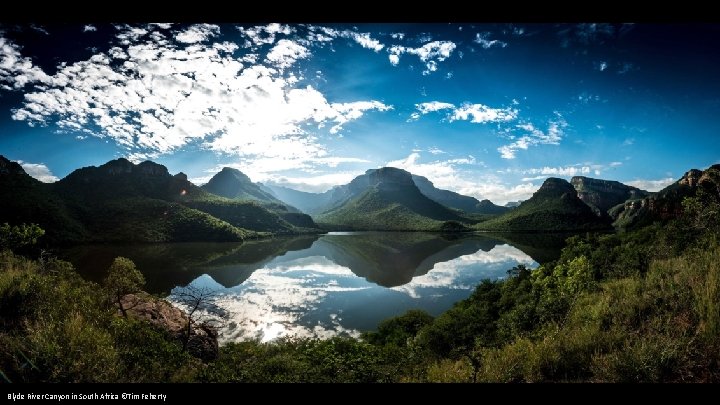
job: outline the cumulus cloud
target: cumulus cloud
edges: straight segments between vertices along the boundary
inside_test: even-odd
[[[369,33],[360,33],[352,32],[350,35],[355,41],[363,47],[378,52],[384,48],[384,45],[377,40],[371,37]]]
[[[474,42],[480,44],[484,49],[488,49],[493,47],[497,47],[504,48],[508,45],[506,42],[498,40],[493,40],[489,39],[491,33],[487,32],[482,33],[477,33]]]
[[[504,122],[515,120],[518,114],[518,110],[511,108],[494,108],[481,104],[464,103],[457,108],[454,104],[438,101],[419,103],[415,106],[417,111],[411,114],[410,120],[417,120],[423,115],[433,112],[448,110],[446,117],[450,122],[460,120],[469,121],[473,123]]]
[[[498,148],[502,158],[507,159],[515,159],[517,150],[527,150],[530,146],[543,145],[558,145],[564,134],[564,129],[568,124],[558,113],[558,119],[549,123],[547,131],[543,131],[537,128],[531,123],[518,124],[516,128],[523,131],[525,134],[511,143]]]
[[[468,120],[473,123],[502,122],[516,120],[518,111],[516,109],[508,108],[499,109],[486,106],[482,104],[471,104],[467,103],[454,110],[450,118],[451,121],[458,120]]]
[[[450,57],[452,53],[456,48],[456,44],[451,41],[433,41],[427,43],[420,47],[416,48],[407,47],[399,45],[394,45],[389,48],[389,60],[392,65],[397,65],[400,60],[400,56],[404,54],[409,54],[418,56],[421,61],[425,63],[426,68],[422,73],[426,75],[437,70],[437,63],[445,60]]]
[[[257,26],[246,28],[242,27],[238,27],[239,31],[249,39],[245,47],[257,46],[265,44],[274,44],[278,34],[289,35],[295,32],[295,29],[287,25],[283,25],[276,23],[272,23],[264,26]]]
[[[310,54],[309,50],[296,42],[290,40],[282,39],[273,47],[267,55],[266,60],[272,64],[282,69],[292,66],[297,60],[307,58]]]
[[[220,34],[220,26],[209,24],[196,24],[175,35],[175,39],[180,42],[188,44],[192,44],[206,41],[211,38]]]
[[[109,50],[71,64],[60,64],[54,76],[48,76],[19,53],[19,49],[0,37],[0,84],[18,88],[29,82],[43,84],[24,94],[23,105],[13,111],[12,118],[34,124],[55,124],[61,129],[110,139],[126,149],[128,154],[140,158],[173,152],[190,144],[206,149],[237,156],[248,162],[273,162],[282,167],[316,162],[331,157],[319,141],[317,130],[327,126],[330,133],[339,133],[347,123],[358,119],[369,111],[387,111],[392,107],[376,100],[362,100],[339,103],[331,102],[313,86],[297,87],[297,76],[286,70],[299,59],[310,55],[305,47],[289,40],[279,40],[268,52],[265,59],[278,68],[253,63],[256,58],[236,57],[237,43],[212,41],[216,31],[212,26],[193,26],[174,33],[152,25],[139,27],[117,26],[116,42]],[[168,38],[179,37],[185,41],[206,41],[179,45]],[[270,31],[283,32],[282,27]]]
[[[48,81],[49,77],[39,67],[35,66],[30,58],[21,56],[19,47],[2,36],[0,36],[0,88],[6,90],[19,89],[30,83],[34,83],[38,82],[43,83]]]
[[[88,24],[83,27],[83,32],[93,32],[97,31],[97,28],[95,26],[91,25]]]
[[[668,186],[676,181],[675,179],[670,177],[656,180],[649,180],[639,179],[631,181],[625,182],[625,184],[644,190],[648,191],[655,192],[659,191]]]
[[[36,179],[42,182],[47,183],[51,183],[55,182],[59,180],[44,163],[35,163],[25,162],[21,160],[17,160],[18,164],[20,164],[27,174]]]
[[[471,155],[460,158],[423,162],[421,153],[416,151],[409,154],[406,158],[388,162],[384,165],[404,169],[412,173],[426,177],[438,188],[454,191],[464,195],[473,196],[479,200],[488,199],[497,204],[504,204],[510,201],[524,200],[530,197],[540,186],[529,182],[524,182],[520,184],[512,185],[505,183],[505,179],[494,175],[478,175],[472,166],[484,164]]]

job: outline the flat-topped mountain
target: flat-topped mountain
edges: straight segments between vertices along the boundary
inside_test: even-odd
[[[710,194],[716,196],[720,195],[720,164],[715,164],[704,170],[692,169],[688,171],[677,181],[656,193],[639,200],[629,201],[614,207],[608,212],[614,220],[614,226],[624,228],[644,226],[658,220],[663,221],[679,217],[683,210],[683,198],[695,196],[701,188]]]
[[[440,230],[446,221],[468,222],[469,220],[458,213],[432,200],[420,192],[414,182],[410,173],[404,170],[390,167],[372,169],[354,179],[340,191],[346,194],[347,198],[336,206],[318,217],[318,222],[335,227],[362,230]]]
[[[598,216],[605,215],[612,207],[630,200],[636,200],[644,198],[652,193],[615,181],[595,179],[582,176],[574,176],[570,182],[577,192],[579,198],[593,209]]]

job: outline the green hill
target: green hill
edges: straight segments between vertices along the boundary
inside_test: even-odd
[[[258,236],[258,232],[280,234],[294,234],[301,230],[283,218],[285,214],[304,227],[311,228],[314,224],[307,215],[286,211],[279,214],[257,202],[223,198],[207,192],[191,183],[183,173],[171,176],[166,167],[149,161],[137,165],[125,159],[116,159],[102,165],[80,168],[54,184],[44,184],[30,177],[15,163],[0,157],[0,182],[3,191],[10,198],[4,198],[1,207],[0,221],[12,223],[34,222],[46,229],[48,241],[58,244],[93,242],[237,241]],[[281,203],[269,203],[279,212],[285,208]]]
[[[259,185],[252,182],[250,178],[240,171],[236,169],[226,167],[211,178],[209,182],[201,187],[204,190],[215,195],[234,200],[239,200],[250,201],[276,214],[285,221],[297,227],[304,228],[317,228],[317,226],[309,215],[302,213],[296,208],[282,201],[274,196],[272,192]],[[258,221],[263,222],[262,213],[260,213],[254,217]],[[208,205],[213,212],[217,212],[217,207],[214,205]]]
[[[74,217],[63,200],[52,192],[49,185],[41,182],[28,175],[19,164],[0,156],[0,189],[2,193],[0,200],[0,223],[18,224],[25,223],[36,223],[46,230],[43,240],[52,244],[64,242],[75,242],[84,240],[88,237],[88,233],[84,226]]]
[[[483,230],[506,231],[563,231],[601,229],[609,227],[609,222],[595,215],[590,207],[581,201],[577,196],[576,191],[571,184],[564,180],[556,178],[548,178],[534,195],[514,209],[498,217],[476,225],[476,229]]]
[[[337,208],[352,197],[357,197],[360,193],[364,192],[367,185],[366,174],[355,179],[353,183],[337,186],[323,193],[313,193],[300,191],[277,185],[269,184],[262,186],[264,190],[271,193],[279,199],[298,208],[304,212],[314,215],[320,214]],[[451,191],[436,188],[431,181],[422,176],[411,175],[413,181],[422,194],[432,200],[447,207],[463,211],[469,214],[496,215],[506,212],[509,208],[495,205],[489,200],[478,201],[476,198],[462,195]]]
[[[338,229],[367,230],[458,230],[465,228],[459,222],[472,222],[471,220],[423,195],[413,181],[410,173],[397,168],[385,167],[386,168],[368,170],[365,174],[354,179],[348,186],[347,190],[352,196],[337,207],[317,217],[318,222],[327,226]]]
[[[231,199],[238,199],[253,200],[265,202],[269,202],[282,203],[282,202],[251,181],[252,180],[239,170],[227,167],[225,167],[212,177],[207,184],[200,187],[213,194]]]

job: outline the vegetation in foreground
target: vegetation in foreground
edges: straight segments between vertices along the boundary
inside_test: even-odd
[[[506,281],[482,282],[471,296],[436,318],[417,310],[386,321],[360,339],[339,337],[327,340],[289,339],[271,343],[252,341],[223,345],[214,359],[202,359],[183,349],[183,344],[167,332],[148,323],[119,315],[108,283],[104,288],[80,278],[68,263],[43,257],[33,260],[5,250],[0,257],[0,379],[7,381],[168,381],[238,382],[297,381],[338,382],[474,381],[529,382],[555,381],[714,382],[720,381],[720,205],[717,198],[703,193],[684,201],[685,212],[679,219],[626,233],[570,238],[560,258],[531,271],[521,266],[510,270]],[[32,229],[20,229],[11,246],[17,250],[38,236]]]

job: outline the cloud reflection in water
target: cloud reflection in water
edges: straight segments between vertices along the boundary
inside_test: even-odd
[[[353,267],[372,265],[379,262],[362,257],[366,252],[353,252],[349,250],[327,255],[328,243],[322,244],[322,237],[312,248],[277,257],[255,272],[240,285],[228,289],[214,282],[210,276],[204,275],[195,279],[192,283],[217,288],[221,295],[217,303],[230,314],[230,320],[220,332],[220,341],[236,341],[256,338],[265,341],[291,336],[327,338],[337,335],[359,336],[360,331],[374,329],[381,320],[404,313],[408,309],[419,308],[436,315],[452,306],[454,302],[467,297],[481,280],[503,278],[508,269],[520,263],[534,268],[538,263],[520,250],[507,244],[495,244],[486,251],[481,248],[469,255],[460,250],[449,260],[437,261],[427,273],[418,266],[417,273],[409,283],[388,288],[379,285],[355,274],[368,274],[368,269],[353,269],[338,264],[327,257],[353,254]],[[387,266],[379,264],[372,271],[388,272]],[[451,249],[443,247],[439,253]]]

